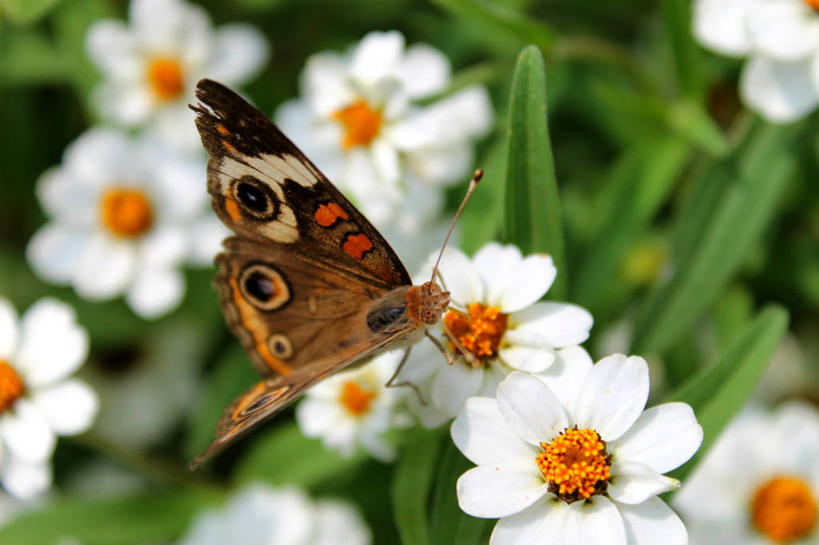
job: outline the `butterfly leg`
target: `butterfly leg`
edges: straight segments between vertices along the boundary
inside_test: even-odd
[[[405,352],[396,370],[384,386],[388,388],[399,387],[411,387],[414,391],[422,405],[426,405],[426,402],[417,386],[413,383],[408,381],[394,382],[400,373],[403,367],[408,360],[412,347],[408,347]]]
[[[465,348],[453,333],[444,325],[444,332],[447,337],[469,363],[474,368],[479,368],[481,365],[480,361],[476,358],[474,354]]]

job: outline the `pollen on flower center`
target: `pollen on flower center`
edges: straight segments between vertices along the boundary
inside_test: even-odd
[[[146,195],[140,190],[119,187],[110,189],[104,193],[100,201],[100,218],[103,225],[115,236],[123,238],[135,238],[140,236],[150,229],[153,221],[153,212],[151,204]]]
[[[146,76],[151,89],[155,96],[161,100],[170,100],[176,98],[182,94],[184,90],[184,81],[182,67],[178,59],[171,57],[162,56],[153,58],[147,65]]]
[[[568,503],[588,498],[593,495],[605,492],[610,476],[611,456],[606,453],[606,444],[595,430],[587,429],[578,429],[576,425],[573,429],[568,428],[550,443],[540,443],[543,450],[535,459],[543,477],[549,484],[549,490]]]
[[[777,476],[758,488],[752,500],[751,508],[753,525],[770,539],[778,543],[788,543],[797,541],[809,534],[815,528],[817,521],[817,502],[809,488],[801,478],[787,476]]]
[[[378,394],[374,391],[370,391],[363,388],[353,379],[344,383],[341,390],[340,402],[346,408],[348,412],[355,416],[360,416],[366,413],[369,409],[372,401]]]
[[[500,312],[499,308],[495,306],[487,306],[480,303],[471,303],[467,309],[467,314],[452,308],[443,318],[444,324],[465,349],[469,351],[482,361],[496,357],[506,330],[508,326],[508,315]]]
[[[25,385],[15,370],[5,360],[0,360],[0,413],[11,407],[15,402],[25,391]]]
[[[357,146],[368,146],[379,133],[383,121],[380,110],[372,109],[366,101],[362,100],[357,101],[333,113],[332,117],[344,127],[344,134],[341,145],[345,150]]]

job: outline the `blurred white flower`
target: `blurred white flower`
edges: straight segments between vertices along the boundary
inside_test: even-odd
[[[222,545],[234,543],[244,545],[370,545],[372,537],[369,530],[356,510],[350,505],[337,501],[321,500],[313,503],[302,491],[292,488],[275,489],[260,484],[248,486],[236,493],[223,508],[214,509],[199,515],[178,545]]]
[[[435,426],[457,415],[467,398],[478,395],[493,396],[499,381],[509,372],[516,370],[538,373],[546,371],[554,362],[561,349],[577,345],[587,339],[593,321],[591,315],[579,306],[556,302],[538,302],[552,285],[557,273],[551,258],[544,254],[535,254],[524,257],[516,246],[490,243],[482,247],[471,260],[458,249],[448,248],[439,267],[444,289],[451,292],[451,308],[444,316],[439,331],[446,327],[468,353],[469,360],[443,335],[440,340],[456,361],[451,366],[430,342],[417,343],[398,380],[421,386],[426,399],[420,400],[414,395],[410,397],[410,405],[427,427]],[[429,260],[418,277],[419,281],[429,279],[437,252]]]
[[[208,199],[205,187],[205,164],[200,155],[183,155],[146,134],[134,140],[118,130],[95,128],[83,134],[66,149],[62,165],[46,172],[38,182],[37,194],[50,222],[40,229],[29,242],[26,255],[35,272],[44,279],[61,284],[71,284],[80,296],[94,300],[108,299],[124,293],[129,306],[142,317],[153,318],[169,311],[180,302],[184,294],[185,280],[179,266],[195,251],[194,244],[201,242],[192,231],[204,222],[214,220],[206,207]]]
[[[90,58],[105,77],[93,95],[93,102],[106,119],[131,127],[152,124],[165,136],[175,143],[198,148],[199,139],[188,104],[194,102],[193,91],[198,80],[205,76],[229,85],[240,84],[256,73],[268,58],[268,45],[262,34],[247,24],[230,24],[214,29],[209,16],[202,7],[179,0],[131,0],[128,25],[118,20],[104,20],[93,23],[87,35],[86,46]]]
[[[681,490],[673,497],[673,504],[685,518],[693,545],[740,543],[760,545],[818,543],[819,537],[819,410],[804,403],[791,402],[781,406],[774,414],[766,413],[758,409],[750,409],[740,414],[722,434]]]
[[[84,362],[88,353],[88,334],[76,321],[73,308],[52,298],[43,298],[29,308],[19,321],[14,307],[5,299],[0,298],[0,481],[11,494],[23,498],[35,496],[49,487],[51,482],[51,471],[48,461],[54,450],[57,435],[74,435],[89,429],[97,413],[98,403],[96,394],[85,383],[70,377]]]
[[[301,82],[301,98],[283,104],[275,114],[276,122],[337,186],[351,196],[367,217],[381,228],[392,223],[409,232],[418,231],[439,212],[442,202],[441,185],[465,181],[473,164],[473,141],[488,131],[492,121],[492,111],[486,88],[473,86],[430,104],[417,105],[418,100],[444,91],[450,83],[451,69],[448,59],[439,51],[425,44],[418,44],[405,48],[404,37],[398,31],[370,33],[344,55],[325,51],[309,58]]]
[[[457,494],[460,507],[470,515],[483,518],[500,518],[490,538],[490,545],[574,544],[687,545],[687,531],[679,518],[657,495],[678,487],[679,481],[662,475],[687,461],[698,450],[704,434],[688,404],[670,403],[644,410],[649,391],[648,366],[642,358],[611,355],[593,366],[576,361],[560,376],[545,378],[519,372],[510,373],[498,386],[496,399],[484,397],[470,398],[452,426],[451,434],[456,447],[477,466],[458,478]]]
[[[394,373],[404,353],[404,349],[398,349],[377,356],[361,368],[339,373],[321,382],[307,391],[304,400],[296,407],[296,418],[302,432],[309,437],[321,437],[326,448],[340,452],[343,456],[350,456],[361,446],[374,457],[385,462],[395,458],[395,449],[383,436],[390,430],[410,423],[408,416],[401,413],[398,404],[406,395],[403,388],[384,388]]]
[[[814,0],[696,0],[694,4],[693,33],[703,45],[724,55],[750,57],[741,73],[740,90],[744,102],[771,122],[790,122],[805,116],[819,104],[819,2]]]

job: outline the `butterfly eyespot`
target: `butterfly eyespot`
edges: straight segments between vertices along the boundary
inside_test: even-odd
[[[258,309],[265,311],[272,311],[280,308],[290,301],[290,288],[282,273],[270,264],[257,262],[246,265],[240,274],[239,285],[245,299]]]
[[[240,204],[243,211],[252,219],[263,221],[268,221],[276,218],[278,214],[278,202],[271,188],[253,176],[247,175],[232,181],[231,188],[231,192],[234,200]]]
[[[268,341],[268,346],[272,354],[282,359],[289,359],[293,354],[292,344],[286,336],[279,334],[275,334],[270,337]]]
[[[248,405],[242,408],[241,413],[243,417],[262,408],[272,401],[279,397],[289,389],[289,386],[285,386],[258,398]]]

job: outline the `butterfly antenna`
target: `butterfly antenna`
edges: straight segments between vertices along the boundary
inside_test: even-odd
[[[483,169],[477,169],[474,174],[469,184],[466,194],[459,207],[448,231],[433,269],[430,282],[434,282],[443,253],[450,238],[457,222],[466,204],[483,175]]]

